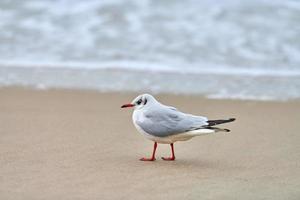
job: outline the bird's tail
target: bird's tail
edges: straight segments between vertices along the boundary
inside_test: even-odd
[[[230,119],[214,120],[209,120],[207,121],[208,125],[203,126],[199,128],[189,131],[189,133],[195,136],[204,135],[212,133],[221,132],[230,132],[230,130],[228,129],[221,128],[217,127],[213,127],[216,125],[223,124],[223,123],[227,123],[235,121],[235,118],[228,118]]]
[[[205,127],[201,128],[190,131],[189,132],[196,135],[204,135],[212,133],[221,132],[230,132],[230,130],[225,128],[211,127]]]
[[[202,128],[194,130],[188,132],[190,135],[195,136],[205,135],[218,132],[230,132],[230,130],[229,129],[225,129],[214,127],[205,127],[207,128]]]

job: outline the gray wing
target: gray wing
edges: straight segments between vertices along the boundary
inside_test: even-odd
[[[207,123],[207,118],[183,113],[175,109],[165,106],[154,109],[148,110],[144,112],[143,120],[136,122],[143,130],[149,134],[159,137],[164,137],[181,133],[196,129],[208,124]]]

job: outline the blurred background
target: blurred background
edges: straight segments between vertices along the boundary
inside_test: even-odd
[[[0,86],[22,86],[40,89],[55,88],[87,89],[118,92],[142,92],[202,95],[211,98],[222,98],[268,100],[287,100],[300,98],[300,2],[296,0],[181,0],[88,0],[0,0]]]

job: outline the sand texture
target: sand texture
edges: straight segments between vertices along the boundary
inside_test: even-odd
[[[199,97],[160,95],[158,99],[183,111],[206,116],[212,119],[231,117],[237,117],[237,122],[222,126],[231,129],[230,133],[222,133],[198,137],[186,142],[175,143],[176,162],[161,161],[160,156],[167,156],[171,153],[168,145],[159,145],[156,162],[141,162],[138,158],[151,155],[152,142],[147,140],[135,130],[131,120],[131,110],[121,110],[120,106],[131,101],[136,94],[106,94],[88,91],[55,90],[45,91],[37,91],[15,88],[1,88],[0,93],[0,199],[8,200],[62,199],[66,200],[87,199],[179,199],[249,199],[296,200],[300,199],[300,101],[280,102],[265,102],[222,100],[209,100]]]

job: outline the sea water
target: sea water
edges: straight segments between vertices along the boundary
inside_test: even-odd
[[[105,91],[123,91],[204,95],[210,98],[227,98],[269,100],[300,99],[300,2],[296,0],[174,0],[100,0],[1,0],[0,5],[0,86],[28,86],[42,89],[53,88],[67,88],[90,89]]]

